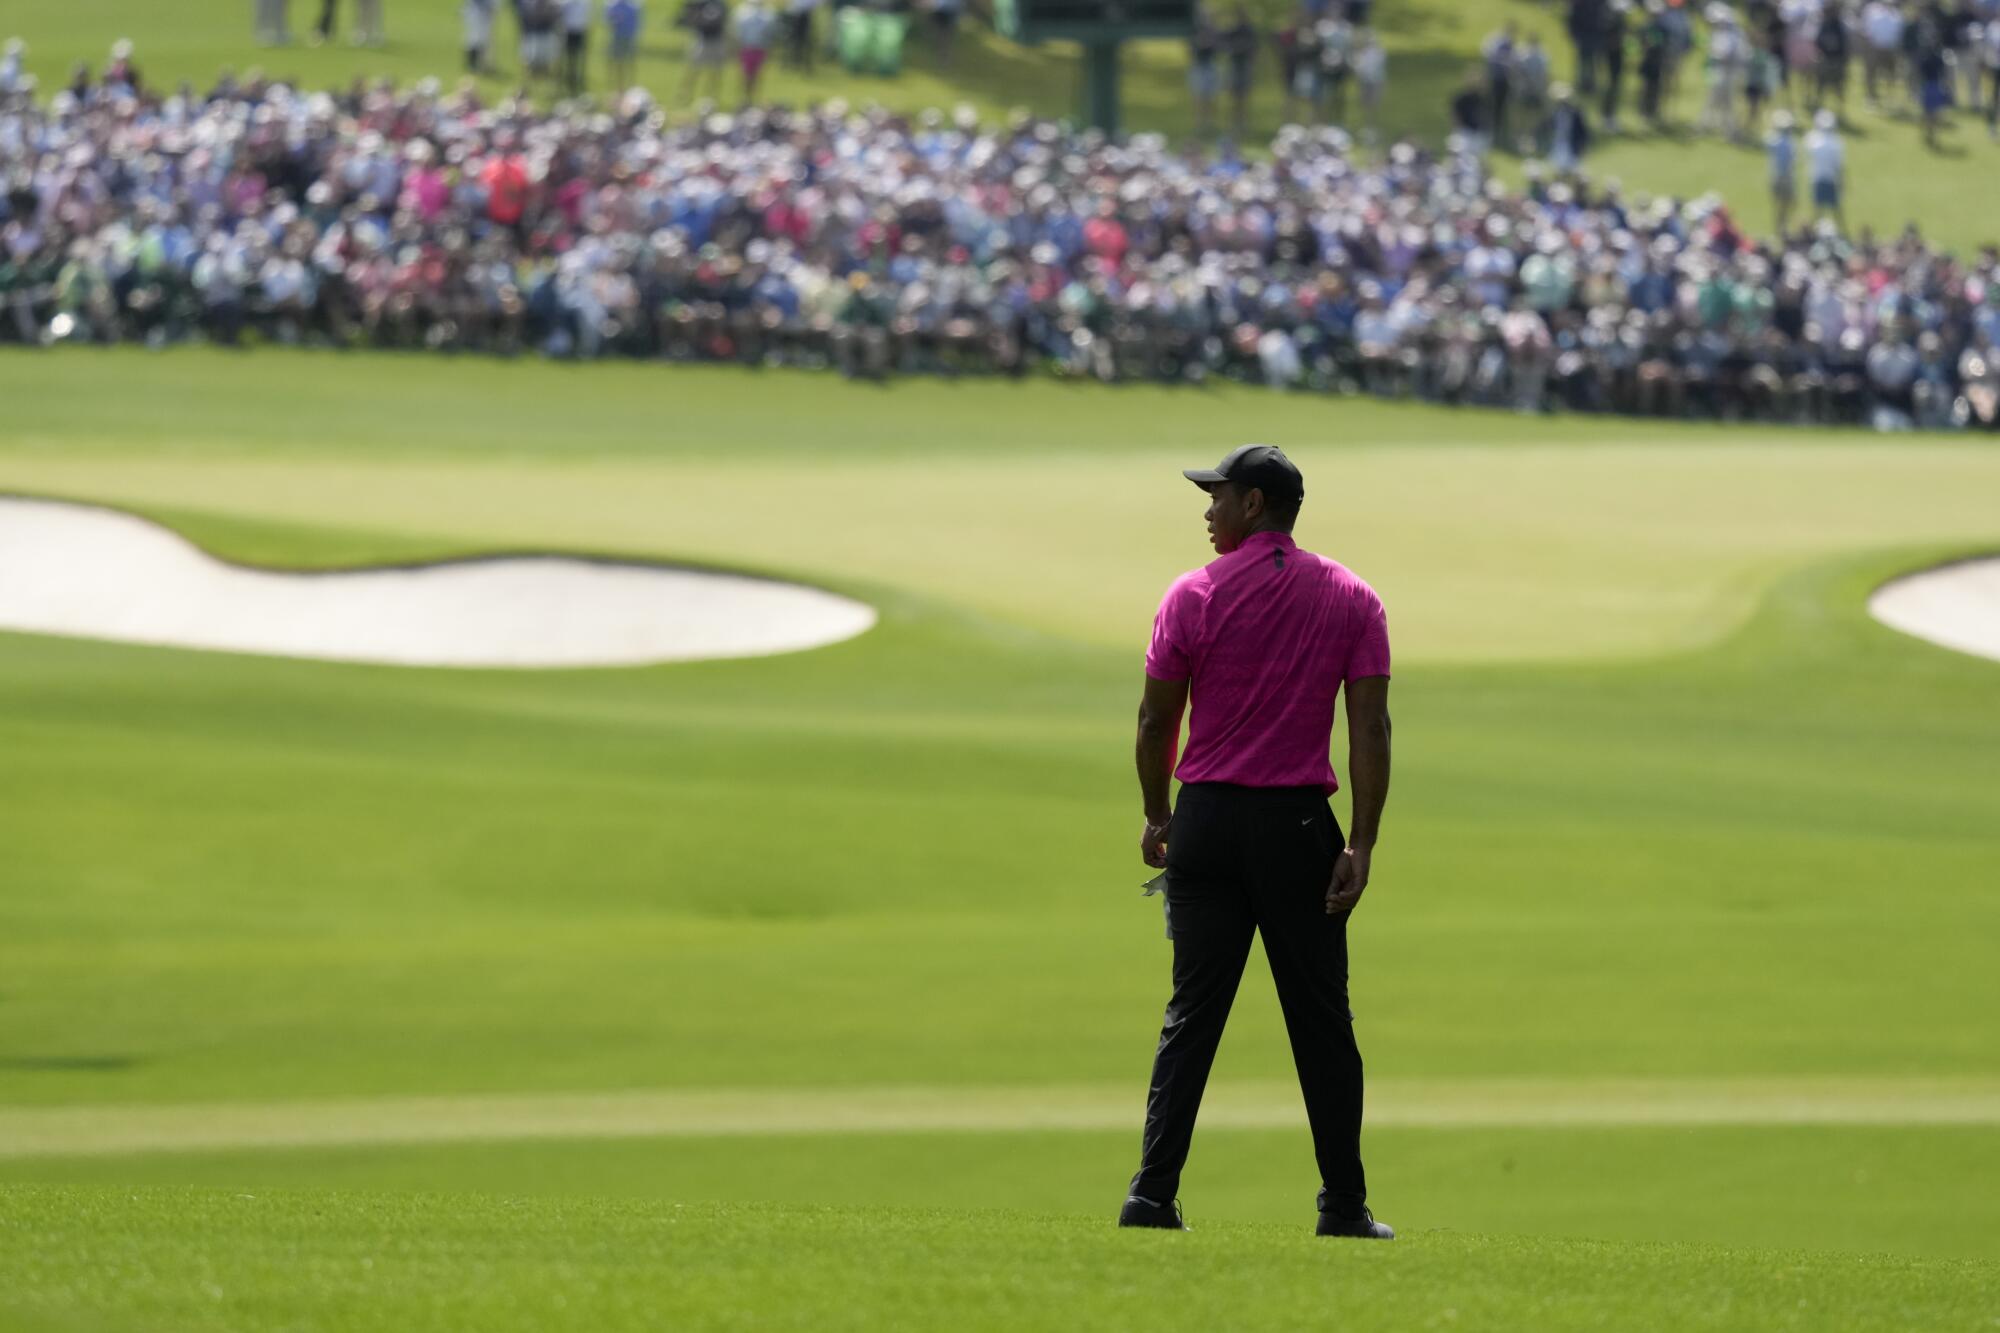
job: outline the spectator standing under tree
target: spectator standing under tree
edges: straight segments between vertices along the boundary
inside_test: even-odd
[[[609,66],[614,90],[621,93],[636,85],[635,70],[641,11],[639,0],[606,0],[605,19],[609,40]]]
[[[755,104],[757,89],[762,69],[768,54],[769,42],[775,26],[775,18],[763,0],[745,0],[735,14],[735,34],[738,50],[738,59],[743,81],[743,104],[747,107]]]
[[[1843,208],[1845,148],[1833,111],[1823,109],[1815,115],[1814,128],[1806,137],[1805,145],[1815,218],[1830,213],[1841,232],[1846,230]]]
[[[1775,230],[1781,238],[1787,235],[1796,194],[1798,148],[1792,114],[1780,109],[1771,117],[1771,129],[1766,141]]]
[[[334,29],[337,19],[337,0],[322,0],[321,10],[308,44],[317,47],[332,39]]]
[[[1231,26],[1222,33],[1222,47],[1227,60],[1231,109],[1232,132],[1239,140],[1245,136],[1247,124],[1247,105],[1252,84],[1255,57],[1259,36],[1245,5],[1238,4]]]
[[[572,96],[581,95],[587,84],[586,67],[589,29],[593,0],[563,0],[563,81],[566,91]]]
[[[722,94],[723,65],[726,59],[726,37],[728,12],[723,0],[689,0],[681,14],[681,24],[689,30],[691,40],[684,75],[679,91],[679,100],[686,103],[694,97],[704,72],[709,78],[712,98],[719,101]]]
[[[1193,107],[1194,131],[1197,136],[1207,136],[1213,132],[1215,99],[1219,90],[1219,60],[1221,39],[1205,5],[1197,5],[1189,41],[1189,81]]]
[[[1486,38],[1482,48],[1488,106],[1485,120],[1491,131],[1496,143],[1503,144],[1508,140],[1509,104],[1515,72],[1517,33],[1515,24],[1511,20]]]
[[[461,14],[466,73],[478,75],[489,72],[488,53],[492,35],[495,9],[498,0],[461,0]]]

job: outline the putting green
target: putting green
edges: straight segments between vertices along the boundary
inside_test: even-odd
[[[456,363],[448,376],[417,358],[287,358],[285,374],[239,383],[228,358],[184,352],[0,359],[0,392],[28,404],[0,461],[0,486],[140,506],[228,540],[220,518],[331,528],[393,544],[424,536],[446,551],[541,546],[705,560],[917,595],[1079,641],[1134,651],[1166,582],[1206,557],[1201,496],[1179,476],[1249,437],[1280,444],[1302,464],[1310,490],[1298,537],[1361,571],[1387,599],[1402,663],[1638,656],[1705,645],[1736,629],[1778,576],[1851,550],[1996,540],[2000,452],[1979,441],[1838,436],[1819,444],[1796,432],[1457,413],[1249,391],[918,382],[885,391],[821,376],[772,376],[721,368],[591,367],[586,391],[564,367]],[[296,535],[246,553],[298,556]],[[118,397],[90,392],[104,374],[130,381]]]

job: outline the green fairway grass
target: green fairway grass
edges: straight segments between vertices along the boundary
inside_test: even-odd
[[[28,1276],[28,1288],[0,1298],[29,1323],[46,1315],[57,1329],[136,1317],[155,1328],[331,1330],[390,1327],[517,1329],[1066,1327],[1289,1327],[1352,1319],[1398,1328],[1966,1329],[1987,1326],[2000,1265],[1978,1262],[1417,1233],[1392,1246],[1318,1240],[1293,1227],[1219,1222],[1185,1235],[1118,1232],[1067,1216],[958,1208],[858,1209],[815,1204],[710,1206],[342,1193],[0,1189],[0,1263]]]
[[[18,33],[30,42],[30,68],[52,89],[78,60],[101,66],[113,38],[132,37],[142,71],[155,81],[194,79],[204,88],[223,68],[261,71],[312,87],[343,86],[357,76],[455,81],[462,61],[457,4],[383,0],[390,40],[383,50],[302,44],[319,7],[310,0],[291,0],[296,46],[267,51],[252,42],[251,7],[242,0],[13,0],[0,15],[0,33]],[[2000,155],[1976,115],[1950,115],[1936,150],[1924,147],[1915,116],[1898,107],[1881,113],[1864,105],[1857,59],[1849,108],[1848,218],[1888,232],[1917,221],[1927,235],[1964,250],[1997,241],[1987,183]],[[809,76],[770,62],[764,95],[793,103],[841,97],[857,105],[875,101],[905,111],[967,103],[991,120],[1021,106],[1049,116],[1076,110],[1081,68],[1073,46],[1019,47],[968,20],[951,69],[936,66],[924,22],[913,26],[902,76],[892,80],[848,75],[828,60]],[[1440,142],[1448,124],[1447,107],[1487,34],[1508,20],[1548,42],[1558,79],[1572,74],[1561,8],[1529,0],[1380,0],[1376,21],[1391,59],[1382,130]],[[1762,150],[1691,137],[1702,84],[1698,55],[1690,59],[1668,133],[1644,131],[1636,114],[1636,58],[1628,62],[1624,135],[1602,136],[1587,165],[1600,176],[1621,178],[1628,189],[1687,198],[1719,191],[1742,221],[1761,235],[1773,225]],[[1170,41],[1129,44],[1123,57],[1126,128],[1186,135],[1192,127],[1184,46]],[[648,4],[637,77],[676,113],[687,34],[669,21],[680,5]],[[1251,139],[1261,144],[1278,125],[1281,111],[1274,55],[1268,39],[1261,50],[1250,118]],[[512,21],[502,17],[495,42],[503,76],[481,81],[490,96],[519,86]],[[1289,10],[1286,0],[1252,0],[1250,7],[1268,33]],[[591,64],[599,92],[606,77],[600,29]],[[740,90],[732,67],[724,97],[732,103]]]
[[[1991,942],[2000,923],[2000,666],[1904,638],[1865,617],[1867,591],[1900,570],[2000,544],[2000,453],[1987,444],[1451,412],[1244,391],[1084,390],[1054,383],[857,385],[800,373],[193,351],[0,355],[0,489],[131,505],[232,558],[309,568],[540,546],[747,566],[853,591],[884,612],[863,637],[805,654],[616,671],[438,671],[335,665],[0,633],[0,1308],[59,1327],[382,1326],[562,1326],[508,1293],[649,1268],[627,1307],[571,1289],[577,1326],[619,1327],[681,1291],[692,1322],[800,1321],[862,1251],[881,1282],[834,1320],[957,1307],[966,1321],[1116,1323],[1160,1252],[1107,1227],[1132,1161],[1168,969],[1157,904],[1140,898],[1130,725],[1151,606],[1173,575],[1206,559],[1198,495],[1178,474],[1247,438],[1282,442],[1309,474],[1300,542],[1345,560],[1385,592],[1396,647],[1397,782],[1371,889],[1351,928],[1354,1006],[1380,1119],[1367,1138],[1373,1195],[1413,1256],[1343,1277],[1339,1293],[1402,1327],[1457,1309],[1470,1326],[1977,1326],[1988,1270],[1916,1260],[1994,1253],[2000,1066]],[[1183,1194],[1206,1232],[1172,1281],[1280,1271],[1244,1323],[1290,1320],[1316,1279],[1275,1223],[1304,1227],[1315,1180],[1271,986],[1253,960]],[[654,1234],[677,1203],[711,1205],[677,1287]],[[1020,1267],[1075,1255],[1034,1290],[959,1286],[960,1267]],[[1558,1237],[1749,1246],[1759,1254],[1568,1245]],[[373,1285],[355,1269],[364,1247],[413,1260]],[[234,1193],[321,1189],[270,1207],[236,1214]],[[1908,1263],[1771,1253],[1900,1250]],[[803,1305],[765,1286],[791,1255]],[[799,1213],[839,1202],[940,1212]],[[391,1202],[412,1187],[462,1198]]]

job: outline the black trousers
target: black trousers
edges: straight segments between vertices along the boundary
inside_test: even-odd
[[[1173,951],[1173,995],[1168,1003],[1150,1085],[1140,1168],[1129,1192],[1162,1203],[1176,1198],[1202,1096],[1255,933],[1260,933],[1280,1001],[1308,1113],[1322,1185],[1321,1210],[1357,1216],[1367,1193],[1359,1148],[1364,1077],[1347,996],[1346,912],[1325,914],[1325,893],[1344,839],[1327,797],[1317,788],[1253,788],[1217,783],[1191,783],[1180,789],[1168,838],[1167,912]]]

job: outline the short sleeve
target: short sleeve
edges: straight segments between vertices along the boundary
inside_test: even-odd
[[[1187,679],[1191,673],[1190,649],[1193,641],[1194,609],[1195,596],[1188,577],[1184,575],[1169,587],[1156,613],[1152,634],[1145,660],[1145,672],[1150,677],[1162,680]]]
[[[1385,608],[1374,592],[1364,586],[1359,613],[1359,631],[1350,652],[1343,680],[1350,681],[1368,677],[1389,675],[1391,660]]]

